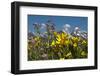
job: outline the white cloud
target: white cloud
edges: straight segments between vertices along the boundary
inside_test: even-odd
[[[46,24],[42,23],[41,26],[42,24],[41,29],[44,29],[46,26]]]
[[[63,31],[69,33],[71,25],[67,24],[66,23],[63,27]]]
[[[73,30],[78,31],[81,29],[79,27],[74,27],[76,28]]]
[[[71,26],[69,24],[65,24],[63,28],[70,28]]]

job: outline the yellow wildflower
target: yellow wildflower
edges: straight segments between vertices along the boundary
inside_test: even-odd
[[[55,37],[57,34],[57,32],[54,32]]]
[[[67,35],[66,33],[62,33],[61,35],[63,40],[64,39],[68,36]]]
[[[57,41],[61,41],[61,35],[59,34],[57,34],[57,39],[56,37]]]
[[[60,44],[60,41],[56,41],[56,44]]]
[[[67,37],[66,33],[60,33],[62,34],[57,34],[57,38],[55,39],[57,39],[56,43],[59,44],[64,45],[67,38]]]
[[[74,43],[73,46],[76,47],[77,47],[77,43]]]
[[[37,37],[33,39],[35,40],[36,41],[37,41],[41,38]]]
[[[51,44],[51,46],[55,46],[55,44],[56,44],[54,40],[53,40]]]
[[[70,40],[66,40],[65,43],[66,45],[70,44]]]
[[[72,37],[72,41],[76,43],[81,40],[79,39],[81,38],[76,37]]]
[[[84,39],[82,42],[82,45],[86,45],[87,43]]]

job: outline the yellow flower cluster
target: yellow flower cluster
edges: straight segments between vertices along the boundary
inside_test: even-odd
[[[43,38],[39,36],[35,36],[32,40],[34,42],[30,43],[29,41],[28,48],[29,52],[28,50],[29,54],[30,52],[29,57],[31,59],[36,59],[36,60],[40,58],[41,59],[43,59],[43,55],[46,55],[45,59],[56,59],[63,60],[67,59],[82,58],[86,58],[88,54],[87,49],[87,39],[84,39],[80,37],[73,36],[67,33],[62,32],[58,33],[59,32],[53,32],[52,36],[48,35],[50,36],[46,36],[48,37],[44,39]],[[33,43],[35,44],[32,44]],[[35,51],[32,51],[33,50]]]
[[[52,41],[51,46],[62,45],[66,45],[70,44],[70,40],[68,38],[68,34],[66,33],[62,33],[60,34],[56,32],[54,32],[54,34],[56,38],[57,39]]]
[[[78,43],[80,40],[80,38],[78,37],[72,37],[73,47],[78,47]]]

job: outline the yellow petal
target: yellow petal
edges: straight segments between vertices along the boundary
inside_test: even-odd
[[[76,47],[77,47],[77,43],[74,43],[73,46]]]
[[[60,42],[58,41],[55,42],[58,44],[60,44]]]
[[[83,45],[87,44],[87,43],[84,39],[82,42]]]
[[[57,34],[57,32],[54,32],[55,37]]]
[[[70,44],[70,42],[71,41],[67,40],[65,42],[66,45]]]
[[[51,44],[51,46],[54,46],[55,45],[55,41],[53,40]]]
[[[61,38],[59,37],[55,38],[58,40],[56,41],[61,41]]]

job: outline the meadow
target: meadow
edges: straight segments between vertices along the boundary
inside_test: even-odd
[[[46,24],[45,22],[45,25],[42,24],[36,23],[33,24],[33,30],[35,30],[35,34],[31,33],[33,32],[28,32],[28,59],[29,61],[38,60],[58,60],[73,59],[78,59],[87,58],[88,56],[88,39],[87,32],[83,32],[77,27],[74,28],[74,31],[69,33],[68,30],[69,26],[67,25],[63,28],[67,28],[67,32],[66,30],[62,30],[56,31],[56,27],[55,26],[52,22],[48,20]],[[40,32],[42,31],[40,31],[43,25],[44,27],[45,26],[45,30],[47,30],[43,33]]]

